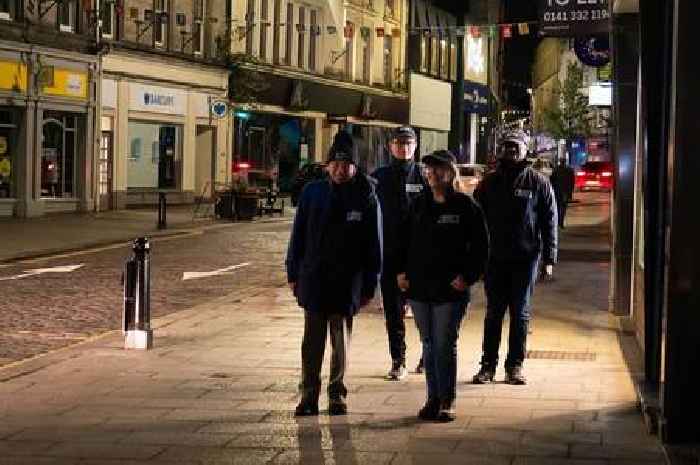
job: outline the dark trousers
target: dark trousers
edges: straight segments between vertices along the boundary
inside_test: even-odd
[[[300,388],[303,399],[310,402],[318,402],[321,386],[321,371],[325,350],[327,336],[330,332],[331,345],[332,349],[328,393],[330,398],[347,397],[347,391],[344,381],[348,357],[348,351],[352,330],[353,317],[337,314],[329,314],[325,312],[317,312],[305,311],[305,325],[302,346],[302,378]]]
[[[565,197],[556,196],[555,201],[556,199],[558,218],[558,222],[560,227],[564,227],[565,218],[567,210],[568,202],[567,198]]]
[[[381,288],[385,318],[390,354],[393,362],[405,365],[406,355],[406,350],[405,337],[406,333],[405,320],[405,308],[406,300],[404,295],[398,287],[397,280],[397,273],[390,271],[382,273],[381,284]]]
[[[431,303],[410,300],[410,303],[422,342],[427,391],[427,398],[432,399],[438,399],[442,401],[454,401],[456,397],[457,363],[457,341],[462,320],[465,314],[467,305],[463,302]]]
[[[526,353],[526,346],[529,321],[531,317],[531,301],[538,271],[538,260],[524,263],[490,263],[485,278],[485,286],[487,301],[487,308],[484,327],[483,352],[481,365],[495,369],[498,365],[499,351],[503,321],[506,310],[509,310],[510,320],[508,352],[505,364],[506,370],[522,366]]]

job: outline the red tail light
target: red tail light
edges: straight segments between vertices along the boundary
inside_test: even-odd
[[[241,162],[236,165],[238,169],[248,169],[251,167],[250,163],[245,162]]]
[[[612,172],[606,171],[604,172],[602,172],[601,175],[603,177],[610,177],[612,176]]]
[[[576,173],[576,176],[585,176],[588,174],[584,171],[580,171]]]

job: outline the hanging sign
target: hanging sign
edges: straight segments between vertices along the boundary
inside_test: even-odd
[[[228,107],[226,102],[220,100],[216,100],[212,102],[210,109],[212,117],[219,119],[226,117],[228,113]]]
[[[539,13],[540,29],[543,35],[552,36],[569,36],[588,35],[606,33],[610,31],[609,0],[539,0]]]

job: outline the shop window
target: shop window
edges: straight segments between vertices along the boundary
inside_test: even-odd
[[[308,68],[312,71],[316,71],[317,39],[319,35],[319,27],[317,17],[317,11],[313,9],[310,13],[310,30],[309,47],[309,51]]]
[[[15,196],[14,173],[16,169],[18,153],[18,130],[15,115],[12,110],[6,110],[0,109],[0,198],[7,198]]]
[[[435,34],[430,37],[430,55],[431,53],[429,70],[430,74],[435,75],[439,75],[439,56],[440,58],[439,49],[438,42],[439,42],[437,34]]]
[[[450,45],[450,75],[449,79],[452,81],[457,81],[457,49],[456,45],[453,41]]]
[[[0,0],[0,20],[11,21],[16,19],[16,10],[17,12],[16,0]]]
[[[259,56],[262,61],[267,61],[267,57],[269,21],[268,4],[268,0],[261,0],[261,9],[260,13],[261,17],[260,22],[260,37]]]
[[[108,39],[114,39],[115,35],[116,27],[115,2],[108,0],[99,0],[100,4],[100,20],[102,37]]]
[[[178,125],[129,121],[129,144],[130,152],[128,156],[127,183],[128,189],[178,189],[180,185],[182,150],[182,126]]]
[[[156,9],[154,15],[154,21],[153,25],[155,38],[154,39],[155,45],[158,47],[165,47],[168,35],[168,19],[167,0],[155,0]]]
[[[429,56],[429,50],[428,43],[429,37],[423,34],[420,41],[420,70],[423,74],[428,72]]]
[[[286,30],[285,53],[285,63],[288,67],[292,65],[293,32],[294,30],[294,6],[291,2],[287,4],[286,25],[285,23]]]
[[[78,116],[59,112],[47,112],[44,117],[43,128],[43,136],[41,156],[41,197],[56,198],[71,198],[76,196],[75,185],[78,148],[79,139],[78,134]]]
[[[194,0],[192,34],[192,50],[195,55],[202,55],[204,50],[204,0]]]
[[[384,84],[389,87],[392,85],[393,59],[393,53],[392,49],[393,43],[393,39],[389,34],[384,37],[383,59],[384,77]]]
[[[300,69],[305,67],[305,38],[306,34],[305,13],[305,7],[301,6],[299,9],[299,21],[297,25],[298,35],[297,61],[297,65]]]
[[[59,30],[63,32],[77,32],[77,28],[78,4],[77,0],[65,0],[57,4],[57,17]]]
[[[448,44],[444,35],[440,40],[440,75],[442,79],[449,79],[449,53]]]
[[[361,35],[360,50],[357,57],[358,61],[357,66],[360,71],[361,69],[360,79],[362,83],[368,84],[370,80],[370,72],[371,60],[370,56],[371,52],[370,43],[370,33],[369,28],[363,27],[361,30]]]
[[[273,64],[280,64],[280,52],[281,30],[282,25],[281,22],[281,14],[282,0],[274,0],[274,17],[273,40]]]
[[[346,22],[345,31],[345,73],[346,79],[351,80],[353,79],[353,59],[354,37],[355,33],[354,28],[354,24],[350,22]]]
[[[389,18],[395,18],[397,17],[396,12],[397,14],[395,2],[394,0],[385,0],[385,16]]]

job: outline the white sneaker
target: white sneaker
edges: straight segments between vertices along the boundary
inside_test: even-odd
[[[387,380],[396,381],[400,381],[406,378],[408,374],[408,371],[404,364],[402,365],[395,363],[390,370],[387,375]]]
[[[406,305],[405,308],[405,318],[414,318],[414,316],[411,307],[408,305]]]

